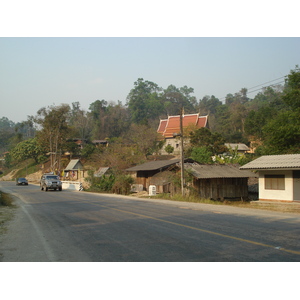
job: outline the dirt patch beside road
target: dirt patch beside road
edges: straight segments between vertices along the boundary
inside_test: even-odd
[[[300,213],[300,202],[288,202],[290,203],[285,202],[281,202],[261,201],[252,201],[249,206],[250,208],[254,208],[268,210],[283,212],[294,213]]]

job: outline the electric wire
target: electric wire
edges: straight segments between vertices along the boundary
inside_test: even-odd
[[[274,83],[271,84],[266,86],[264,85],[281,79],[282,79],[286,77],[287,76],[284,76],[279,78],[260,84],[255,86],[248,89],[247,90],[247,94],[248,94],[259,91],[264,88],[265,88],[278,85],[283,83],[286,81],[281,81]],[[226,96],[221,98],[218,100],[222,101],[226,99]],[[258,87],[260,87],[260,88],[253,90],[251,90]]]

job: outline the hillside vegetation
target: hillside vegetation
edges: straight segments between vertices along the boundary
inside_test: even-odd
[[[160,120],[170,115],[178,115],[182,107],[185,114],[196,113],[203,115],[209,115],[209,129],[199,129],[187,134],[191,140],[191,144],[185,151],[185,157],[195,157],[198,162],[215,163],[208,158],[222,153],[227,150],[222,146],[225,142],[230,143],[244,143],[256,150],[252,156],[240,158],[236,157],[238,163],[242,164],[260,155],[275,154],[300,153],[300,70],[297,65],[285,78],[284,84],[266,87],[259,91],[253,98],[249,98],[246,87],[234,94],[228,94],[223,102],[212,95],[197,99],[193,96],[194,89],[186,86],[179,88],[173,85],[163,88],[152,82],[139,78],[128,95],[126,104],[119,103],[109,103],[105,100],[96,100],[90,104],[88,112],[82,109],[79,102],[75,102],[71,105],[63,104],[56,106],[43,107],[25,121],[16,124],[4,117],[0,118],[0,135],[1,173],[5,174],[13,168],[22,170],[15,176],[21,176],[38,171],[47,162],[51,170],[58,171],[63,169],[71,158],[81,158],[92,171],[102,166],[110,167],[113,171],[114,179],[124,175],[123,170],[133,165],[145,162],[148,158],[163,159],[157,153],[161,147],[165,147],[164,143],[156,131]],[[172,149],[167,148],[168,152],[172,157]],[[79,146],[78,141],[83,141]]]

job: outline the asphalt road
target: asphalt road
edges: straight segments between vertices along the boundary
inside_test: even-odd
[[[13,220],[9,222],[7,232],[0,237],[0,262],[46,262],[50,261],[61,262],[188,262],[203,261],[208,262],[267,261],[276,262],[280,261],[293,262],[300,261],[300,214],[283,213],[204,204],[184,203],[162,200],[142,199],[116,195],[96,194],[66,190],[42,192],[37,185],[16,186],[14,182],[0,182],[0,190],[13,194],[18,207]]]

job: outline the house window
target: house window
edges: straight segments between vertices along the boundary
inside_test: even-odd
[[[265,189],[278,190],[285,190],[285,176],[283,175],[265,175]]]

